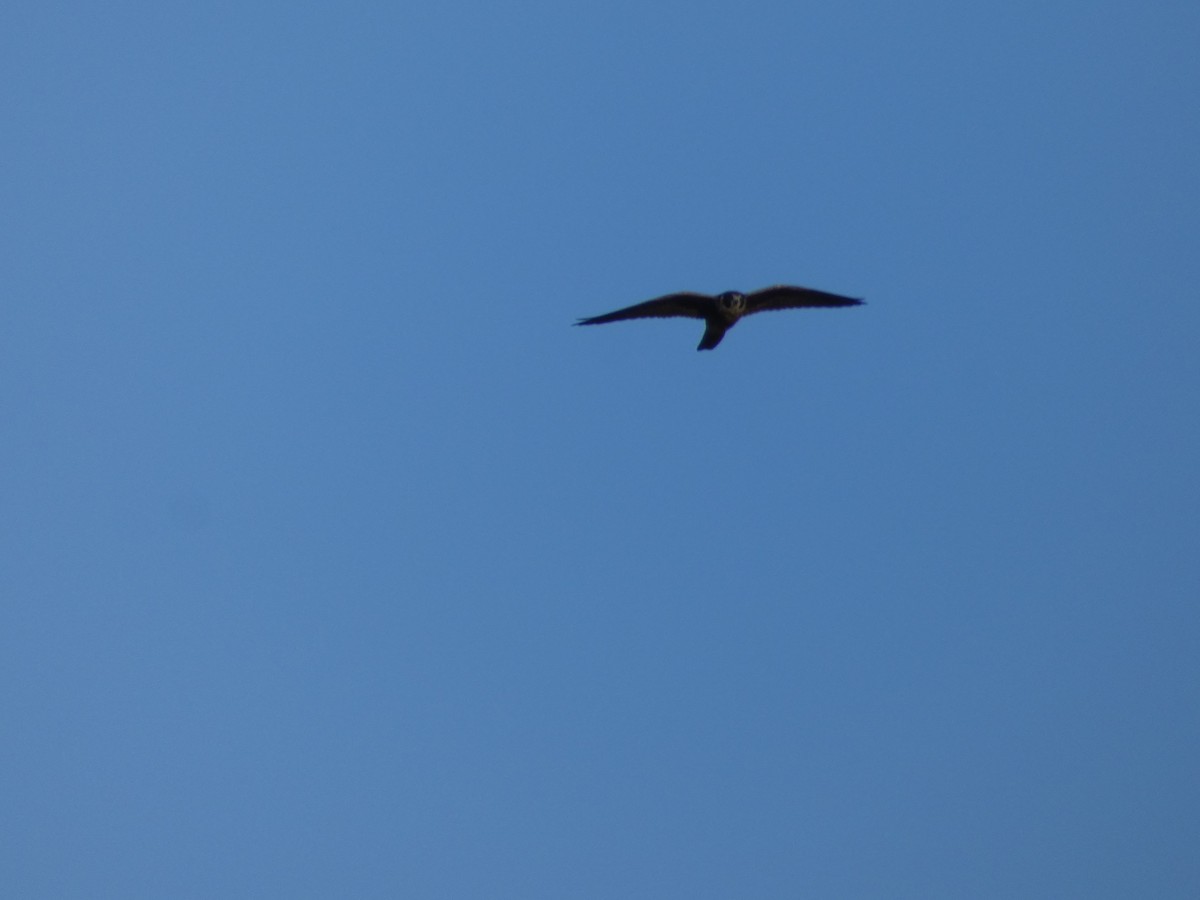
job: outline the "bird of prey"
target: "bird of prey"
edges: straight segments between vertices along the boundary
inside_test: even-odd
[[[744,316],[763,311],[796,308],[823,307],[843,307],[861,305],[862,300],[802,287],[779,285],[765,288],[746,294],[734,290],[715,295],[687,292],[669,294],[602,315],[580,319],[575,325],[592,325],[640,318],[685,317],[704,319],[707,328],[696,350],[711,350],[719,344],[728,329]]]

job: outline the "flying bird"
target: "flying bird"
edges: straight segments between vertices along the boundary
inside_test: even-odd
[[[743,317],[758,312],[794,308],[861,306],[862,300],[802,287],[779,285],[765,288],[746,294],[736,291],[729,291],[716,295],[687,292],[669,294],[602,315],[580,319],[575,325],[594,325],[630,319],[674,317],[685,317],[703,319],[707,327],[696,350],[711,350],[719,344],[727,331]]]

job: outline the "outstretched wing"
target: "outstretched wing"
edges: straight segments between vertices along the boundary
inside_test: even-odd
[[[593,325],[629,319],[667,317],[679,317],[704,318],[715,302],[711,296],[697,293],[685,292],[666,295],[605,314],[593,317],[580,319],[576,325]]]
[[[862,300],[812,289],[792,286],[779,285],[761,289],[747,295],[746,300],[746,314],[778,309],[824,307],[843,307],[861,305]]]

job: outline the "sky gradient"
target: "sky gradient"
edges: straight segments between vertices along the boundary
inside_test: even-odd
[[[464,3],[9,3],[0,15],[3,284],[0,362],[0,884],[20,898],[1197,897],[1200,893],[1200,62],[1200,8],[1193,3]],[[789,282],[867,299],[862,308],[768,313],[745,320],[711,353],[696,353],[700,322],[668,319],[572,329],[571,322],[672,291],[749,290]]]

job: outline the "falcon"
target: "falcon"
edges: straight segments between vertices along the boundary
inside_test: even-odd
[[[707,327],[696,350],[711,350],[719,344],[727,331],[743,317],[763,311],[797,308],[861,306],[862,300],[802,287],[779,285],[765,288],[746,294],[736,291],[729,291],[716,295],[687,292],[669,294],[602,315],[580,319],[575,325],[594,325],[630,319],[676,317],[704,319]]]

